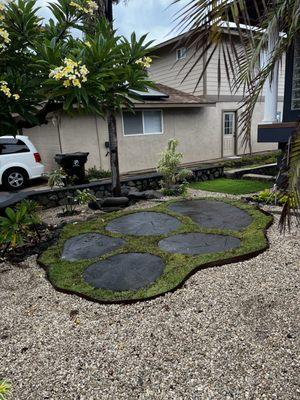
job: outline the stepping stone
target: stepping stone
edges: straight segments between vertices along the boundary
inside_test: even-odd
[[[107,225],[106,229],[111,232],[113,232],[137,236],[141,236],[158,235],[167,234],[179,228],[181,224],[176,218],[162,213],[150,212],[138,212],[136,213],[127,215],[116,219],[112,221]]]
[[[76,261],[81,260],[90,259],[101,256],[110,252],[124,245],[125,241],[119,238],[114,238],[100,234],[96,233],[89,233],[76,236],[69,239],[65,242],[61,259],[71,261]]]
[[[217,229],[222,229],[239,230],[245,228],[252,223],[252,217],[246,212],[236,207],[222,201],[208,200],[185,200],[174,203],[169,206],[170,210],[189,217],[201,226],[206,228]]]
[[[154,282],[162,273],[164,269],[164,262],[160,257],[145,253],[127,253],[125,254],[119,254],[102,261],[100,261],[90,266],[84,271],[83,276],[84,281],[95,288],[116,291],[121,291],[136,290],[147,287]]]
[[[197,255],[207,253],[215,253],[222,252],[239,247],[241,243],[239,239],[231,236],[217,235],[213,234],[193,233],[189,233],[185,234],[180,234],[169,237],[160,241],[158,246],[163,250],[167,252],[174,253],[192,255]]]

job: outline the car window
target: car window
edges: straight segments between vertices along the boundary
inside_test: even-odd
[[[18,139],[13,139],[15,138],[9,139],[1,139],[0,137],[0,155],[20,153],[29,152],[31,151],[29,149],[24,142]]]

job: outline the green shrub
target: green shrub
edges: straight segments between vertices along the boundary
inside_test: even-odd
[[[88,189],[83,189],[85,190],[76,190],[76,192],[74,196],[67,196],[66,199],[66,203],[62,208],[62,214],[65,216],[70,216],[75,215],[79,212],[76,209],[78,205],[82,205],[86,204],[91,201],[95,201],[97,200],[95,195]]]
[[[223,168],[237,168],[249,165],[249,166],[254,165],[260,165],[276,163],[277,162],[277,158],[281,155],[281,151],[274,151],[276,152],[272,152],[265,154],[246,155],[242,156],[238,159],[232,160],[228,160],[224,162],[222,162],[219,164],[225,167]]]
[[[74,199],[77,204],[82,205],[86,204],[91,201],[95,201],[97,200],[95,195],[89,190],[87,189],[83,189],[85,190],[77,190],[75,195]]]
[[[61,187],[65,186],[67,177],[67,175],[63,169],[64,168],[59,168],[59,169],[51,171],[49,175],[48,176],[48,185],[52,190],[54,186]]]
[[[252,197],[254,199],[252,200],[262,203],[270,205],[277,205],[282,206],[286,204],[289,202],[291,208],[295,208],[297,204],[296,195],[294,195],[288,196],[283,194],[279,191],[267,189]]]
[[[86,176],[89,181],[102,179],[111,177],[111,171],[104,170],[100,168],[99,169],[95,166],[86,170]]]
[[[6,400],[7,398],[6,396],[10,394],[11,390],[11,385],[8,381],[1,379],[0,380],[0,400]]]
[[[193,171],[179,167],[183,157],[182,153],[176,151],[179,142],[175,139],[171,139],[168,143],[167,149],[163,151],[157,167],[157,171],[164,176],[163,177],[161,183],[162,190],[164,194],[169,195],[174,195],[181,194],[186,191],[186,187],[185,183],[187,178],[193,176]],[[179,183],[182,183],[177,187],[173,187]]]
[[[40,240],[40,236],[37,225],[41,222],[37,215],[38,205],[34,202],[30,200],[24,200],[17,205],[15,210],[9,207],[5,208],[5,216],[0,217],[0,244],[5,246],[2,252],[2,256],[5,255],[9,247],[13,248],[13,249],[20,245],[22,245],[30,233],[34,232],[34,233]]]

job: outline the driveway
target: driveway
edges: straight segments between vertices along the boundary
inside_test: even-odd
[[[18,191],[10,192],[6,191],[4,187],[0,185],[0,207],[1,209],[2,205],[7,206],[7,202],[13,202],[23,197],[22,195],[27,192],[37,191],[40,190],[48,188],[47,184],[45,180],[46,179],[37,179],[35,180],[30,182],[30,186],[27,187],[22,190]]]

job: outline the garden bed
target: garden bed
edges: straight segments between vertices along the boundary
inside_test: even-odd
[[[247,226],[240,229],[230,229],[226,228],[221,229],[204,227],[191,217],[178,212],[172,211],[172,207],[178,200],[163,203],[141,212],[159,213],[176,220],[178,224],[168,232],[156,235],[152,233],[148,234],[135,235],[131,232],[119,233],[117,228],[106,229],[117,220],[134,214],[136,210],[132,211],[125,211],[103,215],[98,219],[74,225],[70,224],[65,227],[56,245],[51,247],[41,255],[38,261],[46,269],[48,278],[56,289],[68,293],[72,293],[91,300],[101,302],[129,302],[148,299],[176,289],[181,286],[183,282],[197,270],[250,258],[262,252],[269,247],[265,231],[272,221],[272,217],[253,207],[236,200],[223,200],[219,203],[231,206],[250,218],[251,222]],[[100,262],[99,268],[103,267],[103,262],[108,260],[113,262],[115,257],[124,254],[147,254],[159,258],[163,264],[163,270],[156,280],[146,286],[132,290],[109,290],[89,284],[83,277],[88,268]],[[202,253],[197,255],[175,253],[166,251],[159,245],[161,241],[173,236],[192,233],[197,234],[214,235],[219,239],[225,236],[237,239],[241,242],[238,247],[210,253]],[[90,259],[71,261],[61,258],[64,247],[68,240],[82,234],[95,233],[108,237],[122,239],[125,243],[110,253]],[[213,203],[218,200],[210,199]]]

